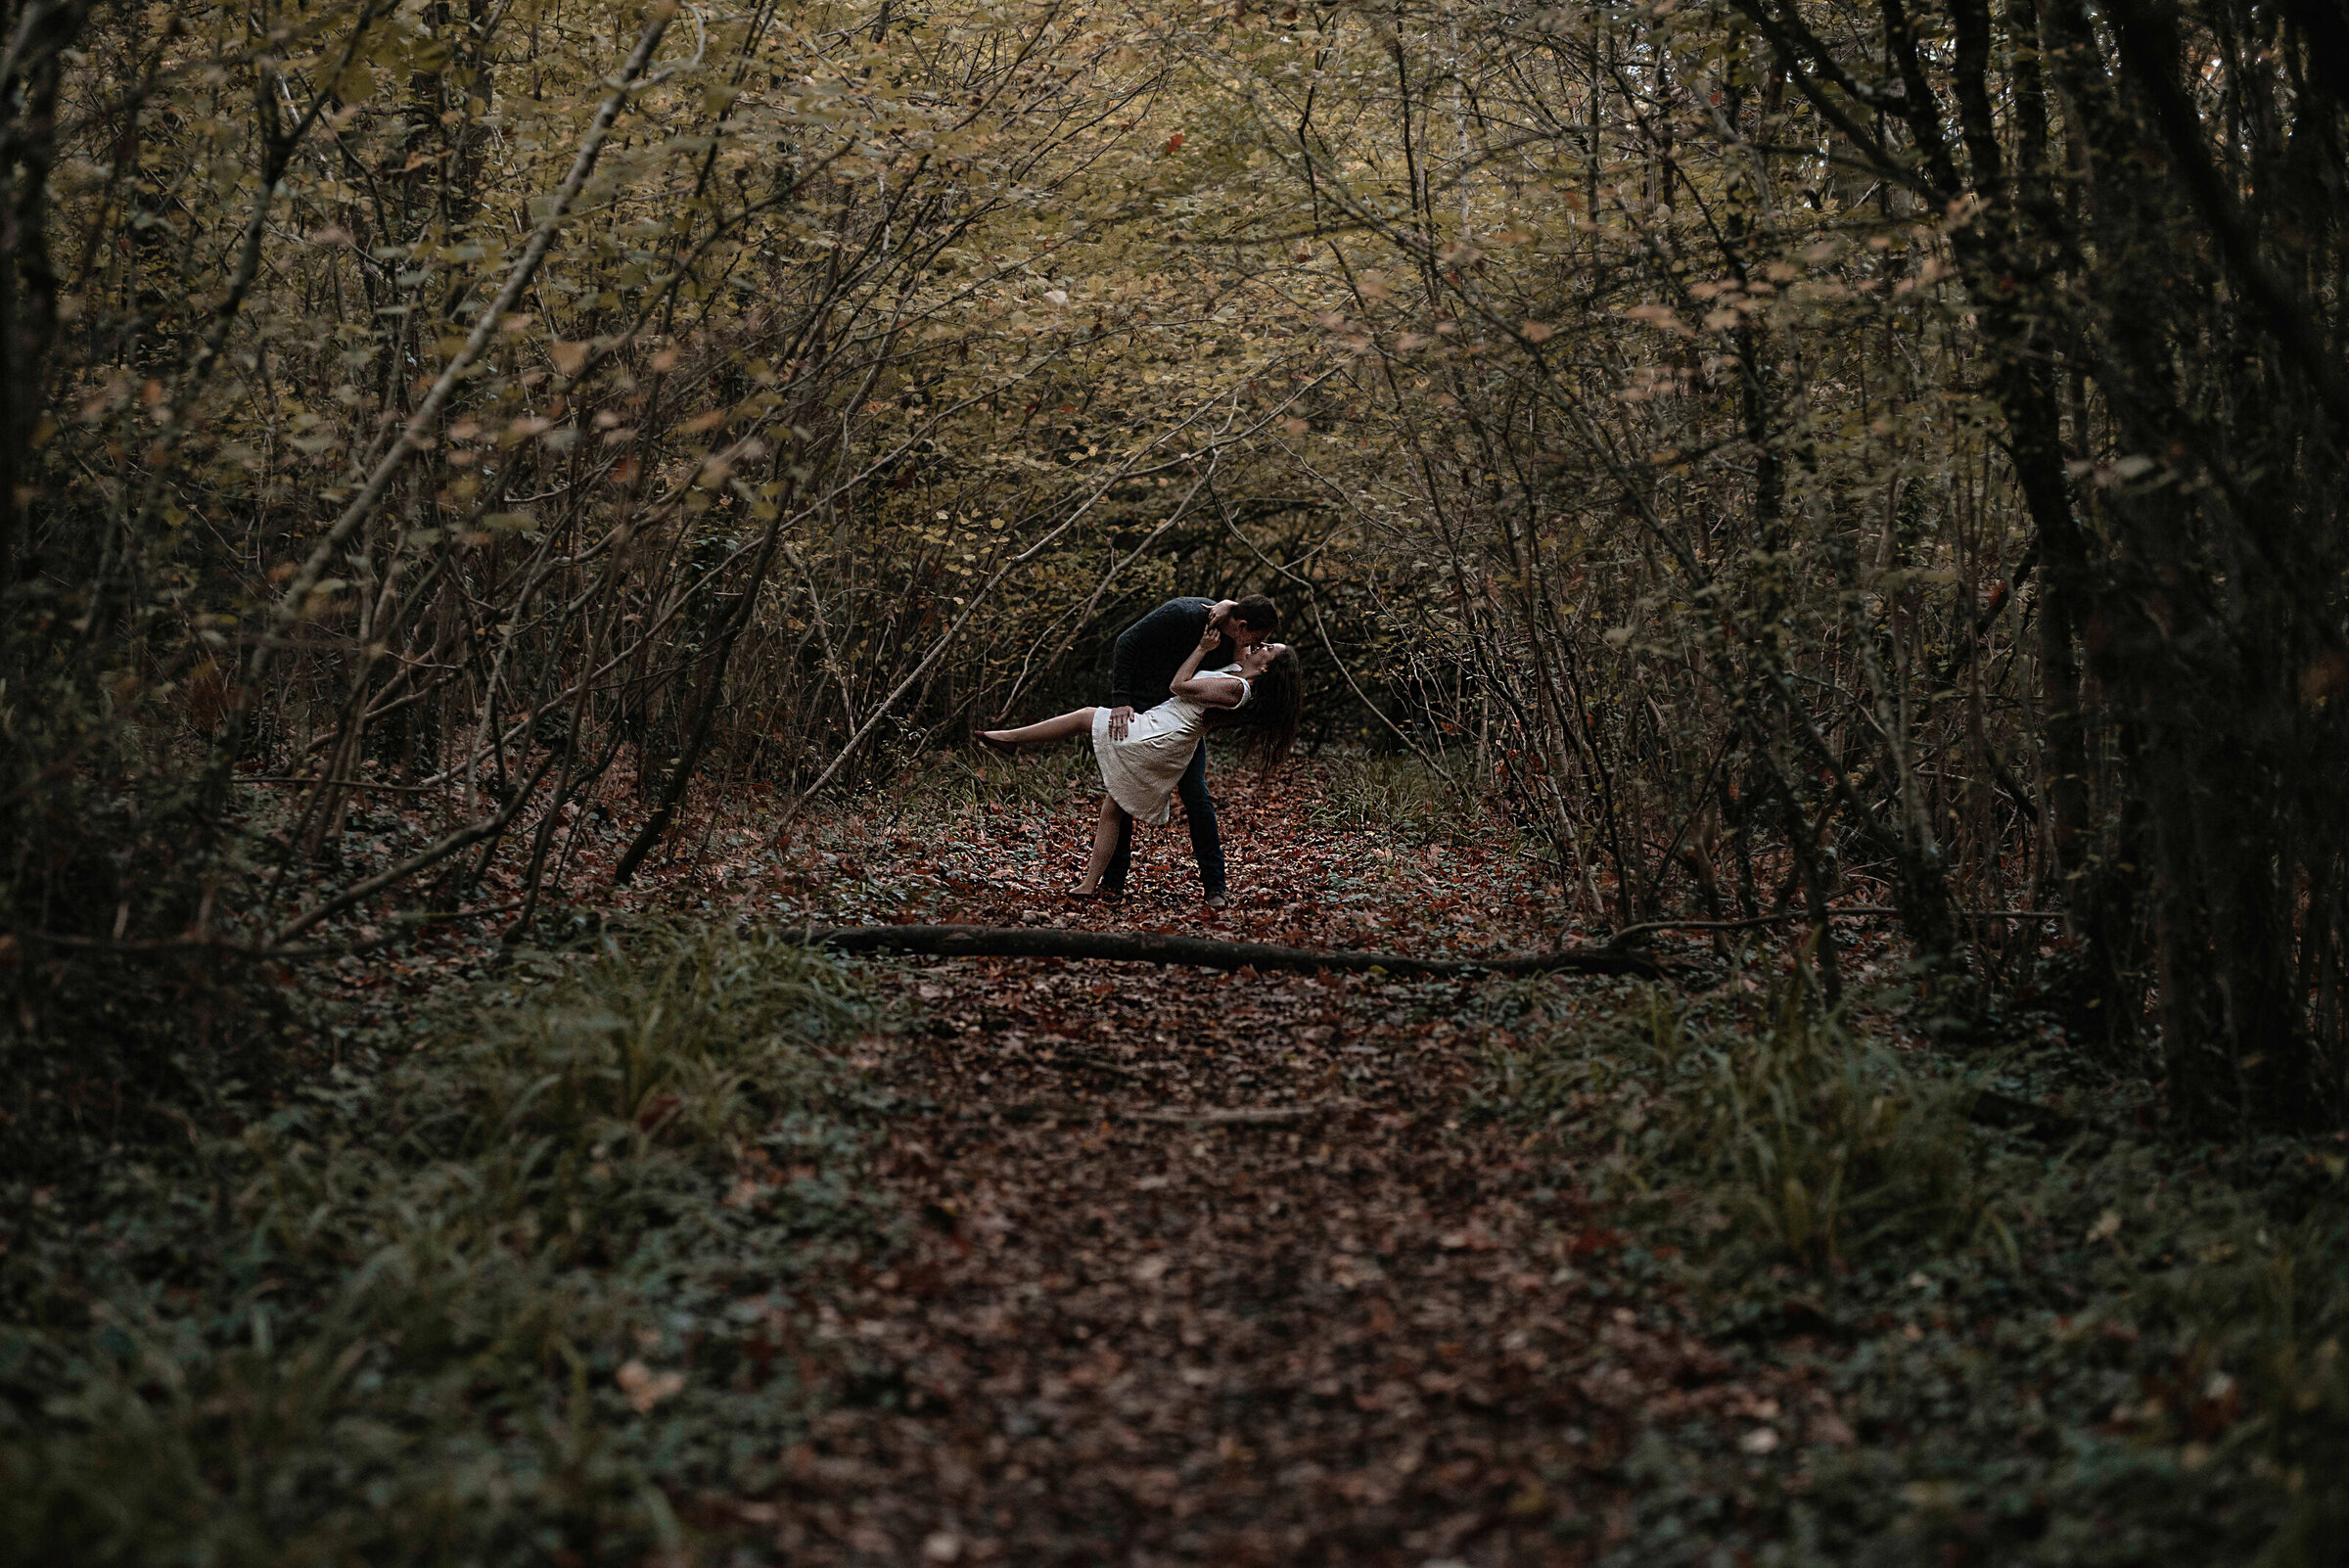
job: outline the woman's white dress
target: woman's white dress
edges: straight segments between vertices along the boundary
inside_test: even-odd
[[[1105,788],[1114,800],[1139,822],[1161,826],[1171,817],[1171,797],[1189,764],[1202,736],[1210,707],[1192,698],[1174,697],[1132,717],[1125,740],[1113,742],[1107,736],[1111,708],[1096,708],[1091,738]],[[1213,672],[1240,678],[1243,690],[1241,708],[1254,696],[1252,686],[1233,666]]]

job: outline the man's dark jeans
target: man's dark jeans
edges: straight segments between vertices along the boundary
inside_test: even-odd
[[[1203,738],[1176,788],[1185,809],[1193,847],[1206,896],[1212,899],[1225,893],[1225,869],[1214,805],[1206,784],[1207,744]],[[1100,884],[1105,892],[1121,895],[1125,890],[1131,850],[1133,820],[1128,814],[1122,822],[1117,848]]]

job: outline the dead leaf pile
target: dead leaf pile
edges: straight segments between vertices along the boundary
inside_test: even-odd
[[[810,1441],[787,1455],[780,1495],[737,1501],[794,1562],[1503,1564],[1588,1561],[1624,1534],[1628,1453],[1655,1424],[1713,1418],[1754,1464],[1803,1430],[1795,1411],[1832,1420],[1820,1394],[1748,1387],[1685,1328],[1674,1299],[1620,1277],[1625,1238],[1542,1158],[1492,1125],[1463,1119],[1463,1090],[1484,1032],[1464,988],[1361,976],[1266,976],[1042,960],[948,960],[902,972],[911,1022],[871,1048],[882,1084],[922,1110],[896,1120],[879,1167],[918,1223],[904,1247],[808,1307],[847,1372]],[[1236,899],[1222,916],[1199,907],[1179,829],[1144,843],[1131,899],[1120,905],[1046,902],[1055,878],[1074,880],[1082,840],[1042,813],[975,813],[972,836],[916,835],[898,873],[943,896],[924,915],[1003,924],[1045,909],[1054,923],[1166,926],[1279,941],[1475,949],[1528,943],[1517,863],[1502,850],[1400,850],[1310,827],[1299,793],[1253,795],[1243,787],[1224,820]],[[831,882],[805,869],[789,878],[791,903],[815,911]],[[1032,847],[1014,876],[987,874],[1015,843]]]

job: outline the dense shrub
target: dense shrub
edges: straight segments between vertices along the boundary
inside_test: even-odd
[[[1515,1026],[1487,1056],[1484,1110],[1544,1130],[1562,1173],[1616,1196],[1649,1249],[1641,1263],[1660,1293],[1684,1293],[1710,1343],[1830,1391],[1837,1418],[1735,1453],[1701,1423],[1652,1433],[1629,1469],[1643,1488],[1634,1539],[1614,1560],[1648,1568],[1742,1546],[1759,1561],[1903,1564],[1933,1560],[2045,1564],[2327,1563],[2349,1521],[2349,1385],[2340,1351],[2349,1330],[2349,1187],[2339,1156],[2281,1139],[2234,1148],[2148,1143],[2117,1124],[2131,1097],[2089,1091],[2033,1119],[1999,1089],[2016,1064],[1953,1060],[1819,1006],[1807,979],[1769,992],[1695,1004],[1655,992],[1636,993],[1606,1028],[1567,1011],[1554,988],[1517,986],[1497,997]]]
[[[681,1536],[668,1497],[704,1484],[755,1489],[802,1424],[812,1394],[793,1282],[882,1220],[856,1192],[862,1133],[856,1075],[839,1053],[866,1009],[836,968],[773,938],[678,928],[576,955],[530,959],[436,1022],[421,1047],[384,1039],[275,1106],[222,1100],[188,1125],[187,1147],[113,1150],[99,1210],[73,1213],[24,1182],[6,1195],[19,1219],[1,1268],[11,1319],[0,1344],[0,1537],[23,1562],[191,1563],[630,1561]]]

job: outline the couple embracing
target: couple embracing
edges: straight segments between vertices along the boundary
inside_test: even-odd
[[[1270,599],[1255,595],[1236,601],[1179,597],[1157,608],[1121,633],[1114,645],[1111,705],[1081,708],[1020,728],[973,731],[974,741],[999,753],[1089,733],[1106,791],[1081,898],[1116,898],[1124,894],[1135,820],[1162,826],[1171,816],[1171,796],[1180,793],[1209,906],[1225,906],[1225,870],[1214,806],[1206,785],[1206,731],[1232,729],[1267,772],[1286,756],[1300,727],[1303,695],[1301,669],[1295,651],[1277,640],[1280,615]]]

